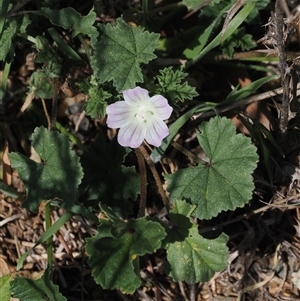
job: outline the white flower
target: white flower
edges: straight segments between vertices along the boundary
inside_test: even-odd
[[[144,139],[150,144],[157,147],[161,145],[162,141],[169,133],[168,127],[166,125],[163,120],[165,120],[169,118],[173,110],[171,106],[169,106],[167,99],[160,95],[156,95],[152,97],[149,97],[149,91],[138,86],[133,89],[128,89],[123,92],[124,101],[119,101],[110,105],[106,108],[107,116],[107,125],[111,128],[120,128],[118,135],[118,141],[120,145],[135,148],[139,147],[142,143]]]

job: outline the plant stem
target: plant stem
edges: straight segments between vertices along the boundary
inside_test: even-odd
[[[59,82],[58,78],[52,78],[53,91],[52,108],[51,125],[51,130],[54,129],[55,129],[57,114],[58,99],[59,87]]]
[[[142,0],[142,4],[143,18],[143,26],[146,27],[146,23],[148,11],[148,0]]]
[[[139,148],[146,162],[150,169],[153,176],[158,189],[158,191],[166,208],[169,208],[169,201],[161,182],[160,177],[156,169],[155,165],[151,159],[146,149],[142,144]]]
[[[90,48],[84,39],[81,33],[80,35],[79,33],[78,37],[86,53],[88,59],[90,62],[91,51],[90,53]]]
[[[135,149],[135,153],[136,155],[139,168],[140,177],[141,183],[140,198],[140,202],[138,214],[138,217],[142,217],[145,216],[146,201],[147,195],[147,178],[146,167],[144,158],[140,149]]]
[[[48,128],[49,132],[51,129],[51,122],[50,117],[48,113],[45,101],[45,99],[41,98],[41,100],[44,112],[47,120]]]

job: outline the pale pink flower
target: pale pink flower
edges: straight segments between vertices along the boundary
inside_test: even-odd
[[[171,106],[169,106],[167,99],[160,95],[155,95],[149,98],[149,91],[138,86],[134,88],[126,90],[123,93],[124,101],[119,101],[110,105],[106,108],[107,116],[107,125],[111,128],[120,128],[118,135],[118,141],[120,145],[135,148],[139,147],[145,139],[150,144],[157,147],[161,145],[163,139],[168,136],[169,130],[164,121],[169,118],[173,110]]]

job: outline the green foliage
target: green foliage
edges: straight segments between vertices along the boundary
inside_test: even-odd
[[[140,64],[146,64],[157,56],[153,53],[158,44],[159,35],[154,33],[149,32],[140,27],[135,28],[127,24],[126,22],[119,18],[116,25],[107,24],[100,26],[101,34],[98,42],[93,46],[94,50],[94,54],[91,61],[92,68],[94,69],[94,74],[100,81],[102,83],[112,80],[114,85],[119,92],[129,88],[133,88],[137,82],[143,82],[143,76]]]
[[[222,233],[218,238],[209,240],[200,236],[198,232],[198,226],[190,220],[190,216],[195,208],[195,205],[191,205],[183,201],[176,201],[169,215],[172,226],[167,232],[167,236],[165,240],[167,252],[167,257],[169,265],[169,273],[172,278],[177,281],[185,281],[188,283],[194,283],[207,281],[212,277],[215,272],[223,270],[227,266],[228,251],[226,244],[228,237]]]
[[[241,49],[242,51],[246,51],[254,47],[255,45],[253,41],[252,40],[252,35],[245,33],[245,28],[243,27],[238,29],[226,40],[226,41],[221,44],[221,48],[224,54],[229,55],[227,56],[232,57],[233,54],[236,49]]]
[[[258,0],[260,1],[254,0],[248,0],[247,2],[249,3],[254,2],[255,4],[255,6],[252,11],[249,15],[246,20],[247,24],[248,23],[252,22],[251,23],[255,22],[257,24],[261,24],[259,13],[262,10],[268,6],[272,2],[269,0]]]
[[[237,87],[230,92],[227,96],[225,101],[222,102],[223,105],[228,103],[232,103],[233,101],[237,101],[247,97],[256,92],[260,87],[269,82],[277,78],[276,74],[271,76],[267,76],[254,81],[242,88],[238,89],[240,87]]]
[[[9,156],[13,168],[17,169],[27,191],[27,197],[22,206],[32,211],[37,212],[40,203],[44,200],[48,200],[56,198],[64,202],[68,208],[77,198],[77,194],[76,190],[82,178],[82,170],[79,161],[79,159],[73,151],[70,150],[71,146],[66,136],[57,132],[51,132],[42,127],[36,128],[31,138],[33,147],[41,158],[41,162],[36,162],[27,158],[23,155],[18,153],[10,153]]]
[[[51,280],[51,272],[48,268],[40,279],[34,280],[18,277],[11,281],[11,288],[14,298],[18,298],[21,301],[43,301],[47,300],[54,301],[67,301],[67,299],[61,295],[59,291],[58,286],[53,284]]]
[[[91,146],[87,152],[82,157],[81,161],[84,171],[84,177],[81,185],[80,186],[80,198],[81,202],[92,201],[96,204],[100,202],[108,205],[125,218],[131,211],[132,206],[128,199],[135,199],[140,190],[140,178],[134,167],[127,167],[121,164],[130,150],[122,147],[115,141],[109,143],[105,142],[103,138],[99,137]]]
[[[28,25],[30,25],[31,21],[26,13],[25,15],[15,18],[7,20],[6,21],[3,32],[2,33],[1,39],[0,56],[0,61],[2,61],[11,62],[13,58],[15,45],[14,44],[16,36],[19,32],[19,34],[25,33]]]
[[[50,45],[48,40],[44,36],[40,35],[34,39],[34,46],[38,51],[35,59],[35,63],[39,63],[43,64],[42,69],[36,71],[31,75],[31,79],[30,83],[31,87],[34,86],[38,90],[37,93],[42,95],[46,95],[52,97],[50,91],[49,82],[50,84],[50,78],[59,78],[61,73],[62,63],[62,58],[58,54],[56,50]]]
[[[88,99],[85,104],[85,108],[87,115],[91,116],[93,118],[105,117],[106,113],[107,102],[112,96],[112,94],[108,92],[103,89],[95,78],[96,77],[92,76],[89,82],[85,80],[84,84],[79,85],[79,86],[84,92],[85,93],[89,95]]]
[[[199,218],[209,219],[216,215],[223,210],[233,210],[246,204],[251,198],[254,187],[253,181],[251,175],[256,167],[258,156],[255,148],[250,139],[239,134],[235,134],[235,128],[231,121],[225,118],[215,117],[208,122],[204,122],[199,128],[200,132],[197,136],[199,143],[208,157],[206,164],[200,164],[196,167],[188,168],[178,171],[171,175],[164,176],[168,182],[168,189],[172,200],[185,199],[196,205],[195,215]]]
[[[33,72],[30,78],[30,90],[34,92],[35,96],[42,98],[48,99],[53,97],[53,87],[50,81],[48,76],[44,75],[46,74],[40,70],[38,71]]]
[[[72,30],[72,39],[79,34],[85,34],[91,37],[95,37],[99,34],[94,26],[95,18],[96,18],[96,14],[92,9],[87,16],[83,16],[73,9],[74,8],[69,7],[61,9],[62,10],[51,9],[47,7],[43,7],[36,13],[44,16],[48,18],[52,24],[59,26],[63,28]]]
[[[187,74],[179,70],[174,71],[172,67],[168,67],[160,70],[160,75],[156,76],[157,79],[160,86],[155,92],[166,95],[169,101],[175,105],[178,100],[182,102],[186,100],[190,100],[199,95],[196,91],[194,87],[189,86],[188,82],[183,80],[186,78]]]
[[[45,243],[68,221],[70,220],[74,213],[66,212],[48,228],[45,232],[34,245],[32,249],[30,249],[22,255],[18,261],[17,268],[18,271],[22,266],[24,261],[34,248],[39,245]],[[75,211],[79,212],[83,214],[86,212],[82,211],[74,210]],[[71,211],[72,211],[75,206],[70,207]]]
[[[13,198],[17,198],[19,197],[19,193],[16,191],[11,187],[5,184],[1,181],[0,182],[0,191],[4,193],[4,194]]]
[[[89,262],[92,268],[92,273],[96,282],[104,288],[109,289],[117,288],[126,293],[131,293],[135,291],[141,283],[139,275],[139,256],[155,252],[161,246],[161,242],[164,238],[166,234],[164,229],[159,223],[141,218],[126,222],[118,221],[111,222],[111,221],[102,220],[98,229],[98,233],[95,237],[88,239],[86,248],[89,256]],[[117,237],[111,233],[118,233]],[[121,232],[119,230],[121,224]]]
[[[245,5],[231,20],[226,27],[224,32],[222,31],[209,43],[208,43],[210,36],[215,28],[219,23],[223,16],[223,10],[217,10],[217,17],[210,21],[204,21],[210,24],[198,37],[196,37],[184,51],[183,54],[186,58],[192,61],[187,65],[189,66],[193,64],[205,56],[209,51],[218,46],[223,42],[227,40],[238,28],[246,19],[250,14],[255,6],[255,2],[250,2]],[[231,5],[227,5],[224,10],[230,9]]]
[[[92,116],[90,117],[95,118],[104,117],[106,114],[107,100],[113,95],[99,87],[94,86],[89,89],[89,98],[86,103],[85,107],[87,115]]]
[[[1,39],[4,27],[6,21],[6,17],[9,6],[9,0],[0,0],[0,41]]]
[[[10,299],[11,292],[10,287],[11,276],[10,275],[7,275],[0,277],[0,291],[1,301],[9,301]]]
[[[236,30],[227,40],[222,42],[221,47],[223,53],[231,57],[236,49],[241,49],[242,51],[246,51],[254,47],[255,45],[252,39],[252,35],[246,33],[244,27],[237,29]],[[201,10],[200,19],[204,17],[207,23],[208,20],[212,21],[222,12],[229,12],[231,7],[238,2],[231,0],[227,0],[225,1],[212,1],[205,7]],[[253,8],[245,20],[248,23],[256,19],[259,14],[259,10],[265,8],[270,2],[270,0],[256,1],[258,0],[251,0],[246,3],[254,3]],[[229,9],[227,8],[229,4]]]

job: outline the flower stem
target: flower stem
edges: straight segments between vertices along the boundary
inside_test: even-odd
[[[139,148],[144,158],[150,169],[153,176],[158,189],[158,191],[166,208],[169,208],[169,201],[161,182],[160,177],[156,169],[155,165],[151,159],[146,149],[142,144]]]
[[[138,217],[143,217],[145,214],[146,203],[147,193],[147,177],[145,161],[142,153],[140,149],[135,149],[135,153],[136,155],[139,168],[140,177],[141,181],[140,200],[139,210],[138,213]]]

